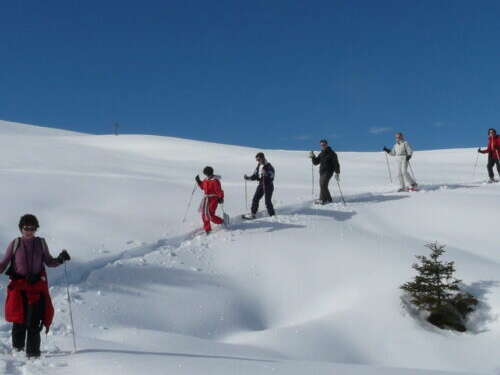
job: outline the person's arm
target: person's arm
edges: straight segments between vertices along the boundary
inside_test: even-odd
[[[332,160],[334,168],[334,172],[337,174],[340,174],[340,164],[338,159],[338,155],[333,151],[332,152]]]
[[[315,164],[315,166],[320,164],[320,157],[321,153],[319,154],[317,155],[319,156],[314,155],[311,159],[314,166]]]
[[[51,255],[47,245],[44,239],[41,239],[42,243],[43,255],[43,261],[46,266],[51,267],[56,267],[62,264],[63,263],[59,257],[55,258]]]
[[[8,246],[4,255],[1,261],[0,262],[0,273],[3,273],[10,263],[13,255],[13,247],[14,241],[12,241]]]
[[[391,156],[395,156],[396,154],[396,143],[392,148],[389,153]]]
[[[275,175],[275,171],[271,164],[268,164],[262,167],[262,178],[264,181],[264,183],[268,183],[268,182],[273,180]]]
[[[254,172],[249,178],[249,180],[256,181],[254,180],[259,180],[259,174],[258,176],[259,171],[259,167],[258,165]]]
[[[413,150],[408,142],[405,142],[406,154],[411,157],[413,153]]]
[[[216,181],[215,186],[215,193],[217,197],[219,200],[223,200],[224,198],[224,191],[222,189],[221,184],[219,180],[214,180]]]
[[[202,182],[198,174],[195,178],[196,183],[198,184],[199,188],[203,190]]]

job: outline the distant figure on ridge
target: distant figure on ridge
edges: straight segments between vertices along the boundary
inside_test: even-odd
[[[398,132],[395,136],[396,142],[392,149],[392,150],[384,146],[383,150],[389,154],[397,158],[398,170],[398,177],[400,181],[400,187],[399,192],[408,191],[416,191],[418,186],[417,182],[413,178],[408,171],[409,164],[411,157],[412,159],[413,151],[409,144],[404,138],[402,133]]]
[[[327,140],[324,139],[320,141],[320,146],[322,150],[317,157],[312,150],[309,155],[312,161],[313,165],[320,165],[319,171],[320,177],[320,194],[319,199],[314,202],[317,204],[325,205],[333,202],[333,200],[329,190],[329,183],[333,175],[335,174],[335,179],[339,182],[340,174],[340,166],[337,155],[328,144]]]
[[[495,181],[493,168],[495,164],[496,165],[498,173],[500,177],[500,136],[498,136],[496,130],[491,127],[488,131],[488,144],[486,150],[477,149],[479,153],[488,154],[488,161],[487,168],[489,176],[489,183],[499,182],[496,179]]]
[[[40,357],[40,332],[44,326],[47,333],[54,317],[54,309],[50,297],[45,266],[56,267],[71,259],[66,250],[62,250],[57,258],[52,257],[44,239],[34,236],[40,224],[34,215],[27,214],[21,217],[18,227],[23,237],[17,238],[10,243],[3,258],[0,262],[0,274],[8,267],[6,274],[11,278],[7,290],[7,295],[5,309],[5,320],[13,323],[12,334],[12,343],[15,351],[21,351],[26,350],[26,357],[31,358]]]
[[[274,216],[275,212],[272,201],[274,189],[275,168],[266,160],[264,153],[260,152],[256,156],[256,160],[258,164],[254,172],[251,176],[244,175],[244,179],[247,180],[258,181],[259,183],[255,192],[252,203],[251,211],[251,215],[243,215],[243,219],[255,219],[259,206],[260,201],[264,196],[266,206],[269,216]]]
[[[204,192],[204,196],[200,205],[199,210],[201,214],[204,226],[204,230],[208,234],[212,231],[211,222],[218,224],[223,224],[224,220],[215,214],[219,203],[224,203],[224,192],[222,189],[219,176],[214,175],[214,171],[212,167],[208,166],[203,169],[203,174],[207,177],[202,181],[198,175],[194,178],[201,190]]]

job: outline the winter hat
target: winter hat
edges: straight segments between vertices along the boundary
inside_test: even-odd
[[[38,220],[35,215],[29,214],[24,214],[20,219],[19,223],[19,227],[20,231],[24,226],[33,226],[37,229],[39,228],[39,224]]]
[[[257,153],[255,157],[259,159],[265,159],[265,156],[263,152],[258,152],[260,153]]]
[[[491,127],[488,131],[488,135],[490,132],[494,132],[495,136],[497,133],[496,129],[492,128]]]
[[[213,175],[214,173],[214,169],[212,167],[208,166],[203,169],[203,174],[207,176],[208,177]]]
[[[321,139],[319,143],[321,144],[325,143],[324,144],[328,145],[328,141],[325,139]]]

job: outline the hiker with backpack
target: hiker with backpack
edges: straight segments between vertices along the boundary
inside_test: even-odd
[[[403,133],[399,132],[395,135],[396,142],[392,149],[390,149],[384,146],[383,150],[388,154],[397,158],[398,172],[398,176],[400,183],[400,187],[398,192],[411,191],[416,191],[418,186],[417,182],[414,179],[410,174],[408,170],[410,161],[413,155],[413,151],[410,145],[404,138]]]
[[[320,146],[322,150],[317,157],[313,151],[310,151],[309,157],[310,157],[313,165],[319,165],[320,181],[320,197],[314,203],[324,205],[334,202],[329,190],[329,183],[334,174],[336,180],[339,181],[340,177],[340,166],[337,155],[328,144],[327,140],[324,139],[320,141]]]
[[[204,194],[199,210],[201,214],[203,223],[203,227],[207,235],[212,231],[211,222],[218,224],[223,224],[224,220],[218,216],[216,214],[217,207],[224,202],[224,192],[222,189],[219,176],[214,175],[214,171],[212,167],[208,166],[203,169],[203,174],[207,177],[202,181],[198,175],[195,178],[196,182]]]
[[[243,219],[255,219],[259,206],[260,201],[264,196],[267,210],[269,216],[274,216],[275,212],[272,199],[274,188],[275,169],[267,160],[263,152],[258,152],[255,157],[258,164],[254,172],[251,176],[244,175],[244,179],[248,181],[258,181],[258,185],[253,198],[250,215],[243,215]]]
[[[56,259],[52,257],[44,239],[34,235],[40,224],[34,215],[26,214],[20,218],[19,227],[22,236],[17,238],[10,243],[0,264],[0,273],[6,272],[10,279],[7,291],[5,310],[5,320],[13,323],[12,332],[12,342],[14,350],[19,351],[25,350],[27,358],[36,358],[40,356],[40,333],[43,328],[48,332],[54,316],[54,310],[49,292],[47,277],[45,267],[57,267],[71,259],[67,251],[63,249]]]
[[[481,150],[481,148],[478,148],[478,152],[484,154],[488,154],[488,162],[487,167],[489,178],[489,183],[497,182],[494,177],[494,173],[493,168],[496,164],[497,171],[500,177],[500,136],[498,136],[496,130],[491,127],[488,131],[488,144],[486,150]]]

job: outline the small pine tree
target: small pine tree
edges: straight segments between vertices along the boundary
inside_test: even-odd
[[[413,264],[413,267],[418,273],[414,281],[406,283],[400,288],[407,292],[410,297],[410,302],[421,310],[433,311],[447,303],[459,290],[459,284],[461,281],[453,277],[455,270],[454,262],[443,262],[440,258],[445,252],[445,246],[435,242],[426,245],[431,251],[430,257],[422,256],[416,256],[420,263]]]
[[[403,284],[400,288],[405,291],[409,297],[409,301],[418,309],[422,311],[426,311],[430,313],[427,319],[430,323],[440,328],[450,328],[462,332],[466,331],[465,320],[468,314],[474,311],[478,303],[477,299],[468,293],[460,290],[459,285],[462,281],[453,277],[455,270],[454,262],[443,262],[440,258],[445,252],[445,246],[434,242],[425,246],[431,250],[430,256],[417,256],[418,262],[412,265],[418,273],[414,281]]]

